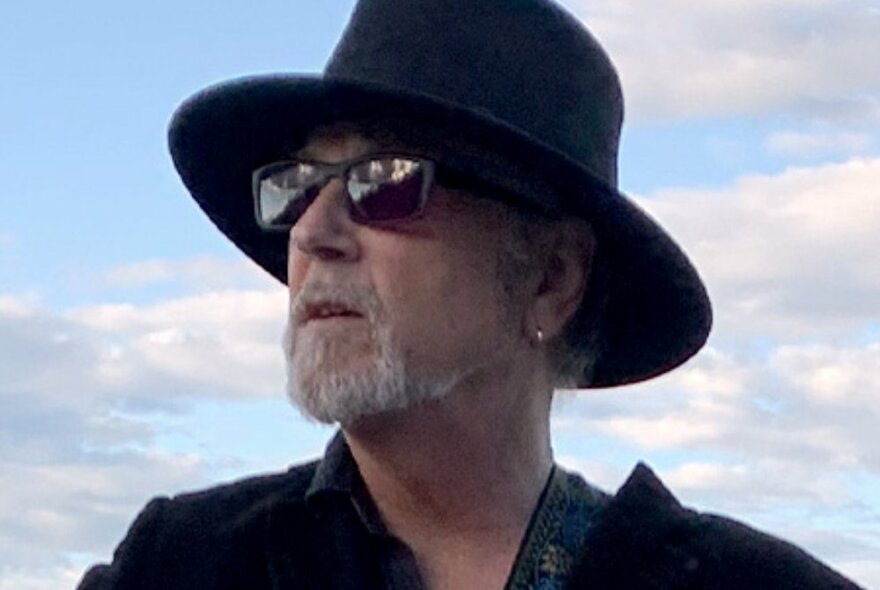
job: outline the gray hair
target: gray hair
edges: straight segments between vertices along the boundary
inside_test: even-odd
[[[553,263],[552,245],[558,236],[565,232],[577,232],[592,245],[593,252],[585,262],[589,267],[585,269],[586,281],[585,290],[580,306],[568,321],[562,333],[548,344],[548,359],[555,388],[574,388],[590,381],[595,363],[602,349],[601,334],[601,323],[607,299],[607,270],[597,249],[599,245],[592,226],[587,220],[573,216],[551,215],[512,206],[508,207],[509,231],[499,254],[498,276],[505,298],[511,300],[523,278]]]

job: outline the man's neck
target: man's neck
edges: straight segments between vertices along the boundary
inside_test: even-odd
[[[487,379],[466,382],[443,399],[395,414],[364,419],[344,431],[364,481],[387,527],[412,548],[431,587],[453,585],[452,576],[482,562],[485,575],[506,577],[552,467],[549,433],[550,392],[537,392],[534,388],[491,386]]]

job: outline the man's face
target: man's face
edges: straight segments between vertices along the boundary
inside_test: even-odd
[[[326,186],[293,227],[290,237],[288,276],[291,301],[291,316],[285,341],[288,359],[290,395],[303,411],[321,421],[349,424],[364,416],[404,409],[422,401],[441,397],[464,380],[486,378],[502,370],[520,334],[515,302],[503,293],[498,277],[498,262],[507,231],[504,205],[434,186],[421,216],[377,227],[355,223],[348,215],[342,183],[336,178]],[[313,160],[334,163],[388,149],[351,132],[320,135],[306,146],[302,154]]]

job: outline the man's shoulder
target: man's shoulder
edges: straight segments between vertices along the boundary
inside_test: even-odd
[[[683,506],[646,465],[640,464],[604,509],[588,541],[583,561],[578,568],[571,587],[684,588],[742,589],[857,589],[857,586],[803,550],[790,543],[727,517],[697,511]],[[637,569],[626,565],[639,563]]]
[[[295,466],[283,472],[256,475],[206,488],[201,490],[182,493],[171,497],[156,497],[143,509],[142,514],[161,511],[163,520],[187,522],[202,531],[213,529],[224,530],[236,530],[263,516],[281,503],[296,503],[302,501],[314,474],[318,460]]]
[[[284,501],[302,501],[313,477],[319,461],[315,460],[310,462],[294,466],[283,472],[256,475],[233,481],[220,484],[201,490],[183,493],[165,500],[179,510],[205,510],[222,512],[227,518],[239,512],[249,512],[271,506]]]
[[[255,476],[172,497],[158,497],[149,502],[134,521],[124,539],[116,549],[111,564],[93,566],[79,585],[80,590],[127,589],[165,587],[191,588],[235,587],[238,579],[248,579],[255,583],[267,574],[260,560],[270,536],[270,523],[273,513],[282,506],[293,506],[294,510],[285,512],[286,519],[295,524],[296,507],[302,504],[318,463],[314,461],[291,468],[285,472]]]

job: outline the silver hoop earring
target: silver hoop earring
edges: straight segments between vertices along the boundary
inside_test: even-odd
[[[538,344],[543,343],[544,338],[544,334],[541,328],[539,327],[538,326],[536,336],[537,334],[537,340]]]

